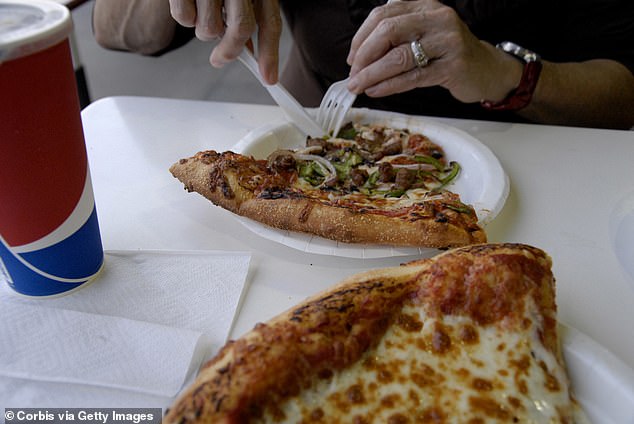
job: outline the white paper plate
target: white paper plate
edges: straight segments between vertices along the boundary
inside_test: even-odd
[[[612,248],[614,253],[620,264],[623,274],[628,282],[634,287],[634,191],[628,193],[620,199],[610,213],[609,222],[609,230]]]
[[[560,324],[559,329],[561,337],[562,348],[575,396],[593,424],[634,424],[634,371],[623,362],[586,335],[567,325]]]
[[[497,158],[486,146],[470,135],[453,127],[420,117],[366,109],[352,109],[347,117],[354,122],[374,123],[399,128],[407,128],[414,132],[420,132],[445,149],[447,159],[457,161],[461,166],[461,172],[458,178],[449,186],[450,190],[459,194],[463,202],[473,205],[479,220],[480,225],[485,226],[495,218],[502,208],[507,198],[509,190],[508,178]],[[357,258],[373,258],[408,255],[430,256],[438,253],[438,249],[416,248],[407,248],[339,243],[331,240],[299,233],[274,229],[246,218],[240,218],[241,222],[252,231],[261,236],[296,249],[312,253]],[[305,141],[299,129],[287,122],[272,124],[252,131],[233,147],[234,151],[261,159],[267,157],[269,153],[280,148],[297,148],[305,146]]]

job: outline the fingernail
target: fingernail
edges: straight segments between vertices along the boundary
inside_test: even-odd
[[[209,61],[212,66],[216,68],[221,68],[225,66],[226,65],[226,61],[223,61],[219,59],[214,55],[212,54]]]
[[[278,80],[278,76],[276,71],[272,71],[266,74],[266,79],[267,83],[271,84],[275,84]]]
[[[347,84],[348,90],[356,94],[357,94],[358,84],[357,80],[355,78],[351,78]]]

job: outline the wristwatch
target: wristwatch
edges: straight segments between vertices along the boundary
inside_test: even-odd
[[[512,42],[508,41],[504,41],[496,45],[497,48],[509,54],[524,63],[524,68],[519,85],[509,93],[505,99],[495,102],[483,100],[480,105],[486,109],[493,110],[516,111],[525,107],[530,103],[534,91],[538,82],[542,67],[541,59],[539,55]]]

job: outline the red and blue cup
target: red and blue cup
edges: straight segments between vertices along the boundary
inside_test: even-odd
[[[72,23],[68,9],[54,2],[35,0],[0,0],[0,118],[0,280],[5,279],[12,289],[21,294],[42,297],[62,294],[78,288],[92,280],[102,267],[104,258],[81,120],[78,94],[69,42]]]

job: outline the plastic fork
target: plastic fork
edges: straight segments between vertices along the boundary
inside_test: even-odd
[[[347,89],[347,85],[349,78],[333,83],[326,92],[318,109],[316,118],[317,122],[324,130],[326,134],[331,134],[335,137],[338,134],[348,111],[356,99],[356,95],[351,92]]]
[[[331,134],[335,136],[338,134],[349,110],[357,96],[347,89],[347,85],[349,78],[346,79],[333,83],[326,92],[318,109],[316,118],[317,122],[324,130],[326,134]],[[389,4],[401,0],[388,0],[385,4]]]

